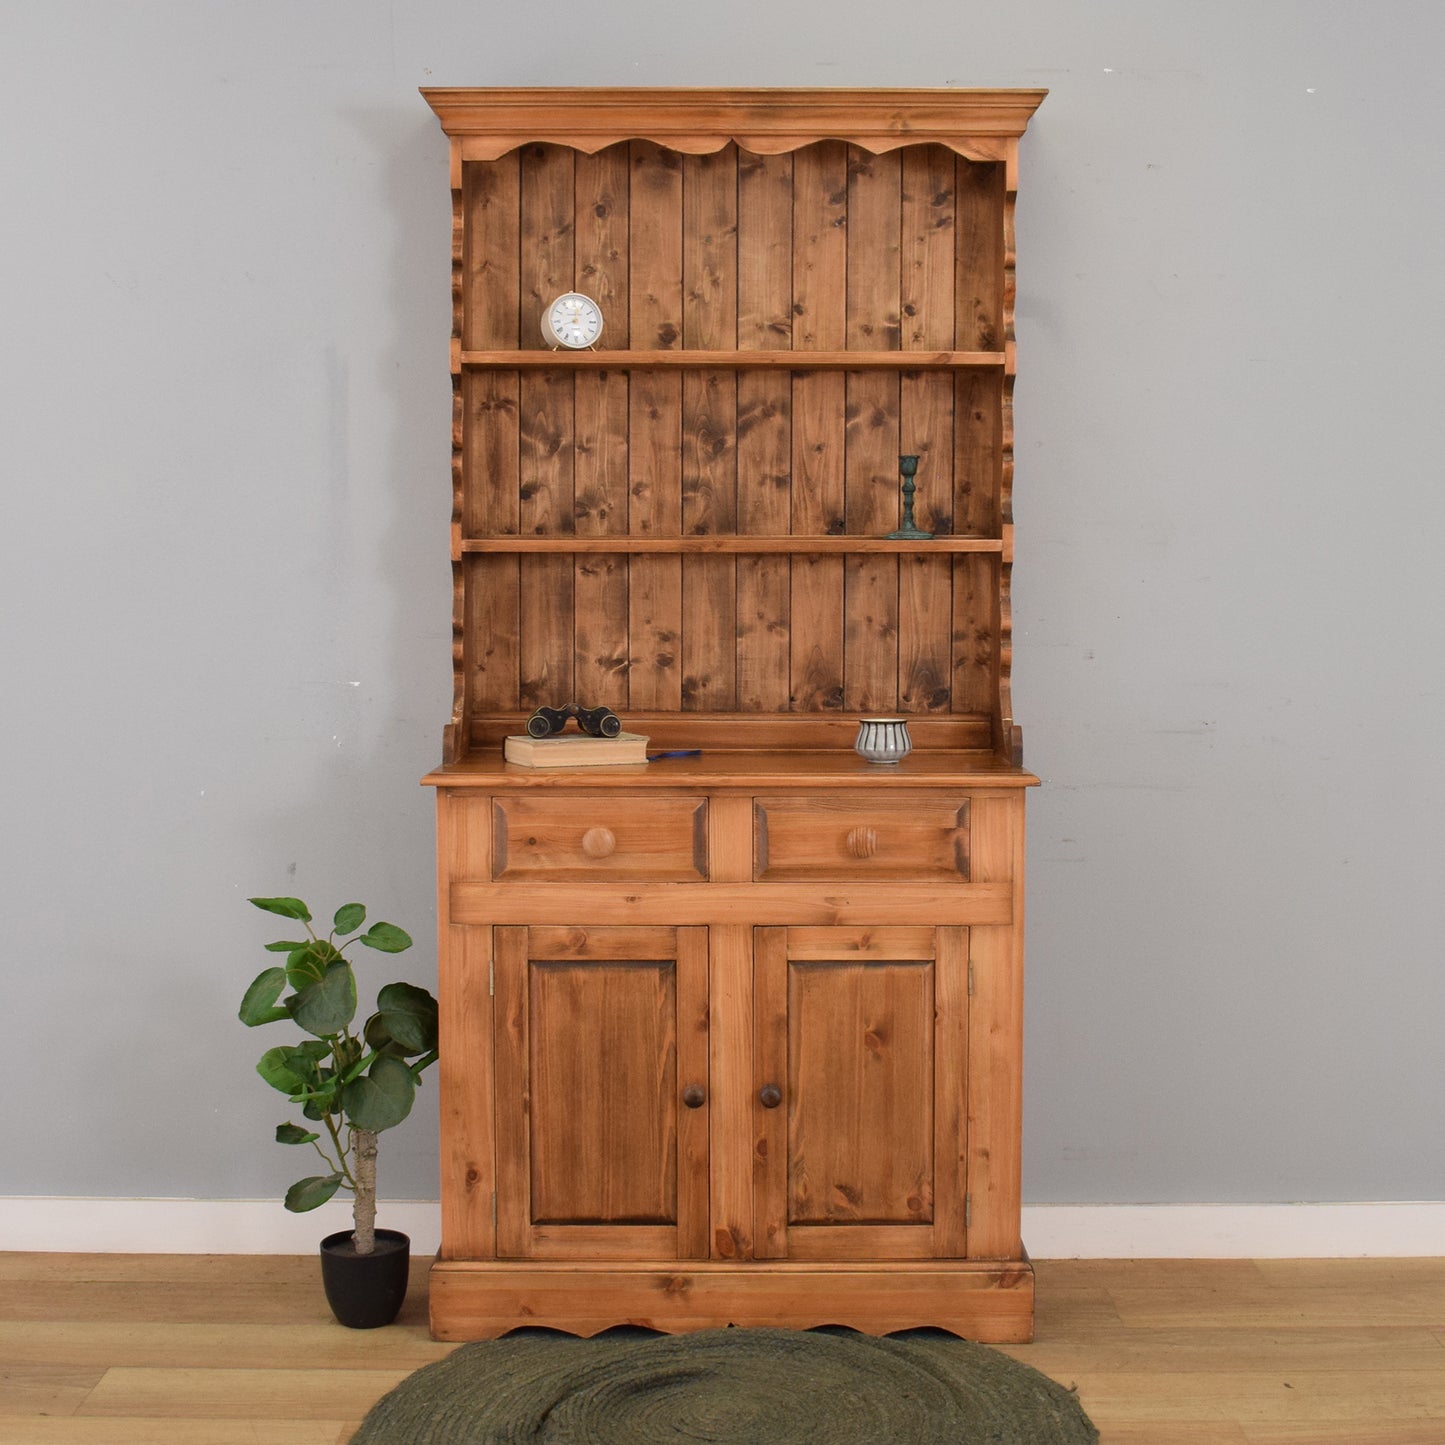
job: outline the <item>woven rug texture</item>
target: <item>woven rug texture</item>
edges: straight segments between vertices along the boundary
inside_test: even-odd
[[[498,1340],[469,1344],[407,1378],[372,1409],[351,1445],[682,1445],[1094,1445],[1099,1436],[1070,1390],[997,1351],[928,1329],[878,1339],[837,1328],[806,1331],[736,1327],[674,1336],[620,1328],[587,1340],[543,1330],[522,1330]]]

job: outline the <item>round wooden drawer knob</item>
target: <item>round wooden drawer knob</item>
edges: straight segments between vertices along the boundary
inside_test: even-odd
[[[866,859],[872,857],[877,850],[877,835],[875,829],[869,826],[856,826],[847,834],[847,844],[849,852],[857,859]]]
[[[616,840],[614,834],[608,828],[599,826],[587,829],[582,838],[581,846],[583,852],[588,858],[599,859],[609,857],[616,849]]]
[[[781,1103],[782,1095],[780,1088],[776,1085],[770,1084],[762,1087],[759,1093],[759,1099],[763,1107],[770,1109],[775,1108]]]
[[[683,1102],[689,1109],[696,1109],[702,1106],[705,1100],[704,1090],[698,1085],[694,1084],[689,1086],[683,1091],[682,1098]]]

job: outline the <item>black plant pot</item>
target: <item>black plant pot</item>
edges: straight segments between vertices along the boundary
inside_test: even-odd
[[[327,1300],[339,1324],[361,1330],[388,1325],[397,1317],[407,1293],[409,1265],[409,1237],[397,1230],[375,1229],[375,1251],[369,1255],[356,1254],[350,1229],[324,1237],[320,1246],[322,1277]]]

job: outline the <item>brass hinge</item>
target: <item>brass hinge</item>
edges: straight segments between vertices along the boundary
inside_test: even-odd
[[[965,1194],[964,1214],[965,1228],[971,1227],[972,1200],[970,1192]]]
[[[494,1232],[497,1225],[497,1195],[495,1191],[491,1194],[491,1219]]]
[[[495,991],[494,964],[494,957],[489,956],[488,963],[488,984],[489,996],[494,996]]]
[[[974,996],[975,990],[975,983],[974,964],[971,957],[968,962],[967,977],[967,994],[970,998]]]

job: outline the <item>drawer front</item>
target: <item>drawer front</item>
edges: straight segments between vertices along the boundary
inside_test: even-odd
[[[707,879],[707,802],[694,797],[542,797],[520,796],[494,799],[493,880],[540,881],[632,880],[639,881],[698,881]]]
[[[759,881],[915,881],[969,879],[969,799],[928,793],[862,800],[854,797],[773,796],[755,798],[754,878]]]

